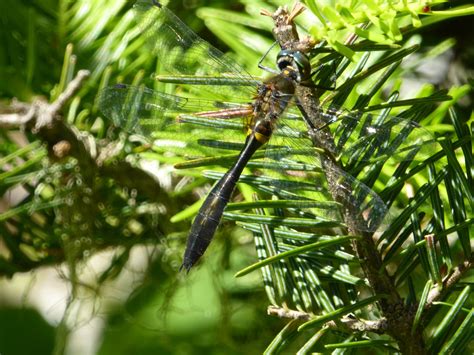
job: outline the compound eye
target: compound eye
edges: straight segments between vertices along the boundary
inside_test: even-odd
[[[309,60],[306,55],[301,52],[297,51],[287,50],[283,50],[278,53],[277,59],[277,63],[280,70],[283,70],[289,66],[297,67],[299,73],[302,79],[308,79],[311,75],[311,66]]]
[[[278,67],[281,71],[288,67],[292,65],[294,61],[293,58],[293,51],[287,50],[282,50],[278,53],[277,58],[277,63]]]
[[[301,74],[302,78],[306,79],[310,77],[311,73],[311,67],[310,62],[307,56],[301,52],[297,51],[295,51],[292,56],[294,61],[298,67],[299,70]]]

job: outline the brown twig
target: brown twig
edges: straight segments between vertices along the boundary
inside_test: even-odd
[[[444,278],[442,288],[437,285],[429,292],[426,304],[425,309],[431,308],[434,302],[438,301],[444,297],[458,282],[473,266],[474,260],[473,259],[465,261],[456,267]]]
[[[84,82],[89,76],[90,72],[86,70],[80,70],[77,75],[68,85],[65,91],[60,95],[56,101],[50,104],[41,99],[37,99],[31,104],[21,103],[17,101],[13,101],[10,109],[16,113],[0,114],[0,126],[7,127],[33,125],[35,130],[39,130],[45,126],[52,125],[55,118],[65,106],[69,100],[73,97],[82,86]]]
[[[26,125],[30,121],[35,117],[36,111],[35,107],[32,105],[28,107],[27,112],[0,114],[0,126],[6,128]],[[15,105],[15,103],[12,103],[12,109]],[[15,111],[18,109],[14,109]]]
[[[385,319],[375,320],[363,320],[349,316],[345,316],[337,321],[330,321],[324,324],[330,328],[345,331],[370,332],[380,334],[384,334],[387,329],[387,323]],[[296,319],[306,321],[310,320],[314,315],[304,312],[282,308],[275,306],[269,306],[267,309],[267,315],[276,316],[280,318]]]
[[[307,321],[307,320],[311,319],[312,315],[305,312],[287,309],[275,306],[268,306],[267,309],[267,314],[272,316],[276,316],[280,318],[297,319],[303,320]]]

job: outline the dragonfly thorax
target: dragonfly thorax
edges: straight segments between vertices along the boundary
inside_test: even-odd
[[[294,80],[283,73],[281,73],[269,79],[258,88],[257,95],[253,104],[253,116],[248,128],[247,136],[249,136],[253,134],[258,141],[264,144],[269,140],[272,134],[273,128],[276,122],[288,105],[294,93],[296,84]]]

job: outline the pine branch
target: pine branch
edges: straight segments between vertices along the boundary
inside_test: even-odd
[[[88,186],[92,192],[100,184],[96,183],[97,178],[114,181],[120,186],[131,190],[135,190],[152,201],[160,200],[165,202],[168,197],[162,190],[155,178],[140,168],[135,166],[128,162],[121,161],[108,165],[107,160],[111,159],[121,151],[114,141],[99,149],[95,139],[66,122],[62,114],[68,103],[82,87],[89,74],[88,70],[81,70],[54,102],[50,103],[43,100],[37,100],[30,104],[14,101],[6,114],[0,114],[0,126],[11,128],[17,127],[29,130],[46,144],[51,161],[61,161],[72,157],[77,161],[83,185]],[[54,258],[45,257],[38,260],[30,260],[17,245],[22,241],[18,240],[8,245],[13,256],[9,261],[0,259],[0,274],[10,277],[15,273],[28,271],[41,266],[64,261],[67,256],[65,250],[50,251]],[[99,214],[97,205],[92,205],[87,215],[89,225],[95,225],[95,220]],[[57,203],[45,204],[45,208],[57,207],[61,197],[57,196]],[[109,243],[103,243],[94,246],[99,249],[110,247]],[[115,246],[119,245],[124,241],[118,239],[109,241]],[[28,210],[39,211],[34,202]],[[19,213],[27,208],[28,204],[18,207]],[[62,184],[70,179],[67,173]],[[44,254],[45,249],[37,251]],[[153,239],[154,235],[148,237]]]
[[[371,332],[379,334],[385,334],[387,330],[387,323],[385,319],[381,319],[376,321],[359,319],[352,316],[345,316],[336,321],[330,321],[324,324],[327,327],[335,330],[344,331]],[[280,318],[295,319],[305,321],[309,320],[314,316],[305,312],[297,311],[274,306],[270,306],[266,309],[268,315],[276,316]]]
[[[442,285],[435,285],[428,295],[425,307],[425,309],[430,309],[433,305],[433,303],[443,298],[446,294],[450,292],[454,286],[456,286],[461,279],[473,268],[474,264],[474,258],[464,261],[460,264],[451,270],[449,274],[444,277]]]
[[[354,219],[357,214],[348,204],[343,207],[345,219],[351,233],[363,236],[362,240],[353,240],[353,247],[360,261],[365,274],[376,295],[386,294],[386,298],[379,301],[382,313],[386,319],[387,332],[396,340],[402,352],[408,354],[420,354],[424,352],[423,338],[421,329],[411,334],[411,325],[413,321],[413,312],[404,303],[393,281],[382,266],[382,261],[371,234],[358,230],[356,221]],[[321,156],[323,169],[327,171],[326,177],[334,199],[339,202],[349,201],[349,197],[341,200],[340,191],[350,195],[350,185],[341,190],[340,182],[336,176],[331,176],[331,171],[335,171],[339,167],[332,154],[335,150],[335,146],[328,130],[315,130],[316,127],[324,127],[325,123],[321,118],[319,114],[317,98],[319,96],[316,90],[311,87],[299,86],[296,91],[296,95],[302,114],[310,124],[309,129],[316,133],[311,137],[315,146],[323,148],[326,153]],[[292,21],[298,9],[297,7],[291,14],[284,8],[279,8],[272,16],[275,23],[274,34],[281,47],[285,49],[302,50],[304,49],[299,40],[295,25]]]
[[[103,165],[105,161],[115,154],[114,143],[102,149],[103,154],[96,155],[97,148],[90,146],[94,140],[87,139],[73,127],[64,122],[61,113],[67,104],[81,88],[90,73],[86,70],[80,70],[75,78],[69,83],[64,91],[54,102],[50,104],[42,100],[37,100],[31,104],[14,101],[10,109],[17,113],[0,114],[0,126],[6,127],[29,127],[33,133],[37,133],[48,145],[48,150],[54,158],[62,158],[66,155],[76,158],[81,166],[81,171],[90,177],[98,173],[116,180],[121,179],[124,186],[138,189],[150,198],[157,198],[157,188],[156,181],[149,175],[125,162],[108,166]]]

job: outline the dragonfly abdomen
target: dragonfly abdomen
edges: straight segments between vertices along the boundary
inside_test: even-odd
[[[194,265],[203,254],[209,245],[218,226],[224,210],[231,196],[244,168],[256,150],[262,146],[265,142],[260,141],[255,134],[250,134],[247,138],[246,144],[234,165],[218,182],[212,189],[201,207],[194,221],[187,241],[187,245],[182,266],[180,270],[184,268],[187,272]]]
[[[187,245],[182,266],[187,272],[192,267],[203,254],[209,245],[220,222],[224,209],[228,202],[238,179],[239,178],[229,172],[217,183],[209,193],[205,201],[201,207],[194,221],[187,241]]]

